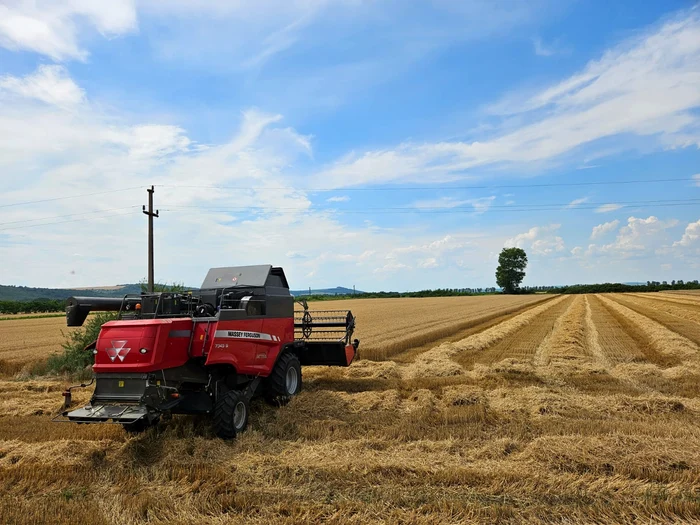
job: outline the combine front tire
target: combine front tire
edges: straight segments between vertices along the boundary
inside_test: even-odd
[[[247,426],[249,414],[249,404],[243,392],[236,390],[230,390],[223,395],[217,402],[214,409],[214,429],[217,436],[223,439],[231,439],[235,438],[237,434],[244,431]]]
[[[288,352],[283,354],[278,360],[271,374],[268,379],[268,391],[267,400],[274,404],[285,404],[293,396],[299,393],[302,387],[302,378],[300,361],[296,355]]]

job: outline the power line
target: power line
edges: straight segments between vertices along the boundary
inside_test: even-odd
[[[234,207],[193,205],[166,205],[165,211],[175,211],[181,209],[195,209],[213,211],[266,211],[299,212],[311,211],[322,212],[353,213],[382,212],[407,211],[414,212],[443,212],[466,211],[471,212],[480,207],[478,203],[469,203],[467,207],[463,205],[451,207],[440,206],[412,207],[365,207],[360,210],[355,209],[349,210],[340,210],[336,208],[327,208],[323,209],[315,208],[283,207],[239,206]],[[700,198],[694,199],[669,199],[638,201],[623,201],[614,203],[608,202],[588,202],[573,206],[569,203],[518,204],[512,205],[499,205],[483,204],[482,208],[495,209],[504,211],[515,210],[530,211],[545,210],[578,210],[595,209],[601,206],[614,205],[621,208],[642,206],[647,207],[685,205],[700,205]]]
[[[527,189],[532,188],[555,187],[598,186],[656,183],[681,182],[696,181],[697,179],[691,177],[689,178],[647,179],[631,180],[598,181],[565,183],[545,183],[509,185],[477,185],[455,186],[431,186],[409,187],[400,186],[390,187],[377,187],[355,188],[342,187],[330,188],[304,188],[282,187],[252,187],[209,185],[173,185],[165,184],[159,186],[171,188],[193,188],[259,191],[275,191],[290,190],[308,192],[353,191],[404,191],[447,190],[488,189]]]
[[[36,227],[57,225],[67,223],[82,221],[87,220],[84,218],[78,218],[69,220],[38,224],[34,224],[23,226],[18,226],[7,228],[0,228],[0,232],[5,231],[16,230]],[[114,214],[98,216],[95,218],[99,219],[112,217],[125,216],[132,215],[129,213],[122,213],[120,214]]]
[[[449,208],[437,210],[422,210],[419,208],[414,208],[403,210],[389,210],[385,211],[371,210],[317,210],[313,209],[279,210],[274,212],[280,215],[293,214],[309,214],[314,213],[321,214],[330,212],[334,215],[363,215],[365,216],[373,214],[382,215],[435,215],[458,214],[483,214],[506,213],[531,213],[543,211],[570,211],[574,208],[568,208],[519,208],[494,210],[473,208],[468,209],[462,208]],[[672,206],[699,206],[700,202],[695,203],[661,204],[653,204],[645,207],[648,208],[662,208]],[[625,205],[607,211],[613,212],[618,210],[639,208],[639,206],[633,205]],[[159,211],[183,213],[183,210],[163,208]],[[206,211],[215,212],[231,212],[231,210],[210,209]],[[586,208],[576,208],[582,210],[595,210],[598,208],[592,207]],[[193,212],[196,210],[185,210],[184,213]],[[201,209],[196,211],[201,214]]]
[[[225,186],[213,185],[177,185],[165,184],[156,186],[168,188],[183,188],[190,189],[194,188],[254,191],[285,191],[289,190],[309,192],[353,191],[358,192],[363,191],[368,192],[379,191],[413,191],[446,190],[495,189],[522,189],[552,187],[567,187],[617,185],[680,182],[692,182],[698,180],[690,176],[690,178],[643,179],[633,180],[593,181],[586,182],[519,184],[497,185],[427,186],[413,187],[403,186],[351,188],[346,187],[326,188],[262,187]],[[19,206],[93,196],[141,189],[141,186],[130,187],[103,191],[13,203],[0,204],[0,208]]]
[[[77,198],[90,196],[101,195],[112,193],[134,190],[135,189],[142,189],[141,185],[136,187],[133,187],[111,190],[96,192],[81,194],[59,197],[38,200],[15,203],[5,204],[1,204],[0,207],[1,208],[25,205],[48,202]]]
[[[26,219],[1,223],[0,222],[0,226],[11,224],[16,224],[20,223],[41,221],[69,217],[80,216],[106,212],[128,209],[138,207],[136,204],[132,206],[125,207],[119,208],[115,208],[85,212],[63,215],[49,217],[45,217],[32,219]]]

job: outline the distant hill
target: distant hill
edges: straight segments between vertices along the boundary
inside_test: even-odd
[[[0,285],[0,301],[29,301],[37,299],[47,299],[64,300],[72,296],[105,297],[122,297],[126,294],[138,294],[141,290],[141,284],[123,284],[125,285],[106,286],[87,288],[60,289],[56,288],[39,288],[19,286]],[[348,295],[353,293],[352,289],[341,287],[322,289],[312,289],[311,293],[315,295]],[[305,290],[294,290],[290,292],[296,296],[309,295],[309,289]],[[355,294],[365,293],[357,290]]]
[[[32,287],[0,285],[0,300],[7,301],[28,301],[38,299],[49,299],[64,300],[71,296],[108,297],[122,297],[126,294],[140,293],[141,289],[140,284],[127,284],[114,286],[91,288],[62,289],[48,288],[36,288]]]
[[[333,288],[319,289],[294,290],[290,290],[293,296],[316,295],[352,295],[353,293],[353,289],[342,287],[337,287]],[[361,294],[366,293],[362,291],[356,290],[354,292],[356,294]]]

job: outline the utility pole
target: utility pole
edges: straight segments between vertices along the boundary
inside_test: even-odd
[[[153,202],[154,186],[147,190],[149,195],[148,210],[144,204],[143,209],[143,213],[148,216],[148,293],[154,293],[154,250],[153,227],[153,219],[159,217],[159,210],[153,211]]]

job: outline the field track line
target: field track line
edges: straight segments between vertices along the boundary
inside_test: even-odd
[[[552,301],[558,296],[552,296],[541,301],[519,305],[504,309],[498,312],[470,320],[456,325],[456,331],[450,335],[438,338],[426,344],[411,348],[390,357],[388,360],[404,363],[409,363],[414,362],[417,357],[423,353],[443,343],[461,341],[471,336],[475,335],[535,308]]]
[[[663,292],[657,294],[665,297],[670,297],[680,299],[687,300],[695,302],[700,302],[700,290],[698,290],[697,293],[683,293]]]
[[[574,295],[566,308],[554,313],[558,314],[549,328],[547,333],[539,341],[533,356],[533,362],[534,366],[539,367],[547,366],[550,362],[552,357],[551,352],[551,346],[552,338],[559,337],[561,333],[569,328],[568,326],[564,327],[563,325],[571,323],[572,312],[578,307],[582,296]],[[570,343],[576,344],[579,341],[570,341]]]
[[[663,368],[679,364],[680,360],[672,358],[655,350],[652,340],[629,319],[602,301],[599,294],[591,297],[589,304],[592,312],[592,319],[598,333],[599,343],[609,362],[614,366],[621,363],[632,362],[648,362]]]
[[[675,357],[688,358],[696,361],[700,356],[700,349],[696,343],[679,333],[671,330],[650,316],[642,314],[620,302],[616,296],[614,300],[608,297],[598,296],[604,304],[634,325],[637,330],[646,335],[655,351],[661,354]]]
[[[456,360],[464,366],[472,366],[475,362],[482,363],[491,363],[509,357],[532,359],[540,342],[552,329],[555,322],[573,300],[572,296],[560,296],[557,300],[548,302],[497,325],[457,343],[461,350]]]
[[[683,301],[679,301],[667,300],[661,297],[650,296],[647,294],[631,294],[626,295],[629,299],[633,299],[652,304],[654,308],[665,308],[667,312],[696,322],[700,322],[700,302],[694,303],[690,303]]]
[[[586,339],[587,345],[591,353],[595,358],[597,362],[607,370],[611,369],[611,362],[600,344],[600,335],[594,322],[591,306],[587,295],[584,297],[586,309],[585,319],[586,327]]]
[[[683,305],[695,308],[700,308],[700,297],[696,300],[688,300],[681,296],[673,296],[660,294],[648,293],[625,293],[626,296],[641,298]]]
[[[623,305],[639,314],[654,320],[669,330],[678,334],[688,339],[697,345],[700,345],[700,324],[693,319],[687,319],[681,311],[679,315],[675,315],[669,311],[662,310],[658,304],[651,304],[635,298],[627,298],[617,295],[613,295],[612,299],[616,302]]]
[[[567,300],[568,296],[558,296],[553,299],[539,304],[534,308],[528,310],[483,331],[453,343],[444,343],[420,354],[413,363],[400,365],[403,377],[410,379],[429,376],[442,375],[461,375],[465,370],[462,365],[468,365],[470,369],[474,362],[474,358],[493,345],[528,325],[543,313]]]

